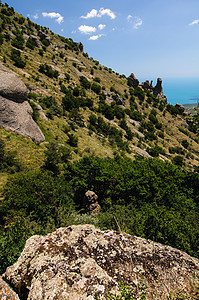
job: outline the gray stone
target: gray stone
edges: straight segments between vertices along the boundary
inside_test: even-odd
[[[23,82],[13,73],[6,71],[4,67],[3,69],[0,64],[0,96],[2,96],[8,99],[10,99],[16,102],[22,102],[26,100],[28,94],[28,90]]]
[[[0,126],[6,129],[6,130],[10,130],[27,137],[31,138],[37,142],[45,141],[45,138],[39,127],[32,118],[32,109],[27,101],[28,90],[23,82],[12,72],[1,63],[0,64]]]
[[[3,275],[3,279],[11,285],[18,294],[21,299],[35,300],[50,299],[76,299],[80,300],[93,299],[108,299],[108,293],[113,293],[118,290],[118,285],[122,280],[125,285],[131,286],[134,290],[135,295],[135,299],[139,299],[140,293],[142,293],[141,284],[147,285],[146,296],[147,300],[152,294],[154,299],[168,299],[170,291],[184,291],[185,296],[189,294],[193,284],[198,284],[199,266],[199,260],[190,256],[182,251],[148,240],[123,233],[123,235],[113,231],[101,231],[92,225],[79,225],[66,228],[59,228],[54,232],[45,236],[34,236],[27,240],[25,247],[18,261],[12,266],[8,267],[6,271]]]
[[[39,127],[34,121],[32,118],[32,114],[33,112],[31,107],[27,101],[19,103],[17,103],[11,100],[4,98],[0,96],[0,126],[7,130],[10,130],[15,132],[21,135],[31,138],[35,141],[37,142],[41,142],[45,140],[45,138]]]

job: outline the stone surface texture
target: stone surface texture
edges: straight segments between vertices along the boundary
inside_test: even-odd
[[[19,297],[18,296],[5,281],[4,282],[0,276],[0,299],[3,300],[19,300]]]
[[[7,69],[4,65],[0,63],[0,126],[7,130],[11,130],[17,133],[27,137],[31,138],[37,142],[41,142],[45,140],[45,138],[39,127],[32,118],[32,114],[33,112],[31,107],[27,101],[28,90],[22,81],[12,72]]]
[[[168,246],[164,246],[155,242],[126,234],[119,234],[113,231],[101,231],[92,225],[76,225],[65,228],[59,228],[54,232],[45,236],[34,236],[27,240],[25,247],[18,261],[12,266],[8,267],[2,278],[11,285],[18,294],[21,299],[37,300],[44,299],[65,299],[78,300],[88,299],[92,300],[97,299],[98,295],[102,299],[107,299],[109,293],[115,293],[118,289],[118,285],[122,280],[125,284],[133,287],[135,294],[135,299],[139,299],[139,294],[142,292],[141,283],[147,286],[146,295],[146,299],[151,299],[152,295],[156,299],[166,299],[170,291],[179,290],[188,293],[199,273],[199,261],[185,253]]]

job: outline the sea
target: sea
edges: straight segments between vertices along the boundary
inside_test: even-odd
[[[163,90],[164,93],[167,97],[168,103],[175,105],[176,103],[185,104],[191,104],[191,105],[199,103],[199,78],[162,78],[162,82]],[[158,79],[154,79],[153,82],[153,86],[155,86]],[[144,80],[140,80],[140,82],[142,82],[146,80],[145,78]]]

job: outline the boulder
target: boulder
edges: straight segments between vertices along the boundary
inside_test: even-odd
[[[32,114],[33,112],[31,107],[27,101],[28,90],[23,82],[12,72],[0,63],[0,126],[7,130],[11,130],[15,132],[24,136],[29,137],[38,142],[44,141],[45,138],[39,127],[32,118]]]
[[[41,142],[45,140],[45,138],[39,127],[34,121],[32,118],[32,114],[33,112],[31,107],[27,101],[19,103],[13,101],[2,97],[0,95],[0,126],[7,130],[11,130],[21,135],[31,138],[35,141],[37,142]]]
[[[185,296],[189,294],[193,284],[198,284],[199,266],[199,260],[190,256],[183,252],[167,246],[148,240],[123,233],[121,234],[108,230],[103,232],[92,225],[74,225],[67,228],[59,228],[56,231],[45,236],[34,236],[27,240],[25,247],[18,260],[13,266],[8,267],[6,271],[3,275],[3,279],[10,284],[17,293],[21,299],[35,300],[50,299],[93,300],[98,298],[103,299],[108,299],[108,293],[114,293],[118,290],[119,282],[123,282],[134,289],[135,299],[142,299],[138,297],[143,291],[143,286],[147,286],[146,293],[146,300],[153,295],[153,299],[168,299],[171,290],[173,295],[183,290]]]
[[[13,73],[6,71],[0,66],[0,96],[2,96],[5,98],[10,99],[14,101],[19,103],[24,101],[27,99],[28,91],[28,90],[23,82]]]
[[[175,107],[178,109],[179,114],[183,115],[185,111],[185,108],[182,104],[176,103]]]

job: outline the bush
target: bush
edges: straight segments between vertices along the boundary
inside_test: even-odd
[[[23,68],[25,67],[26,63],[22,58],[21,56],[21,52],[20,51],[13,48],[11,51],[11,55],[10,57],[12,61],[13,59],[14,63],[14,64],[16,67]]]
[[[183,147],[187,149],[189,146],[189,142],[186,140],[182,140],[182,142],[181,143]]]
[[[22,33],[19,31],[17,31],[15,32],[16,36],[13,40],[12,42],[12,46],[17,48],[23,50],[24,46],[24,41],[25,43]]]
[[[78,145],[78,138],[73,134],[68,134],[68,138],[69,138],[67,142],[70,146],[75,147],[79,146]]]
[[[39,118],[39,111],[37,106],[34,101],[29,101],[29,103],[33,111],[32,117],[35,122],[37,123]]]
[[[34,41],[34,40],[29,37],[26,43],[26,47],[30,48],[32,51],[34,49],[36,45]]]
[[[184,163],[184,160],[182,156],[178,155],[174,157],[172,161],[173,161],[174,164],[182,167]]]
[[[81,77],[79,78],[81,86],[85,88],[86,89],[90,89],[91,85],[91,84],[87,79],[87,78],[83,76],[79,76]]]
[[[56,70],[55,70],[50,66],[46,64],[40,64],[39,68],[39,72],[42,73],[51,78],[55,78],[57,79],[59,75],[59,72]]]
[[[101,91],[101,86],[98,84],[94,82],[93,82],[91,86],[92,91],[93,91],[97,94],[99,95]]]

